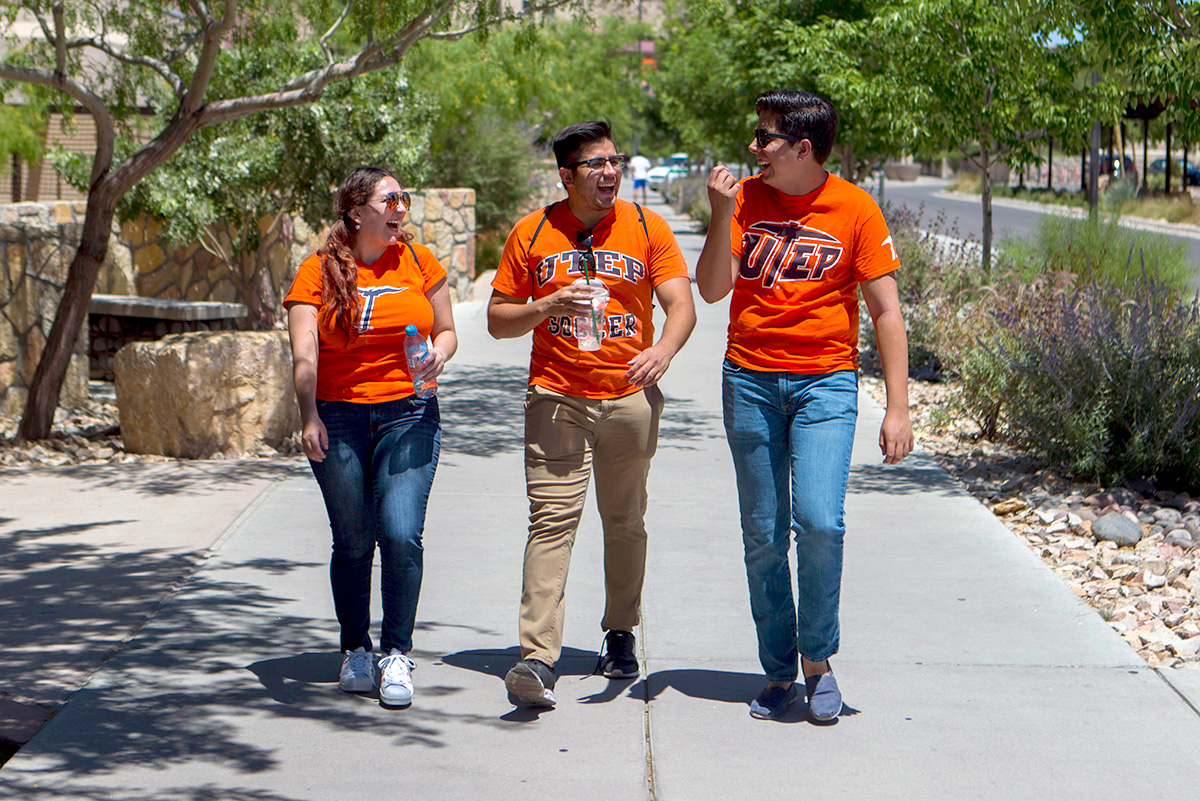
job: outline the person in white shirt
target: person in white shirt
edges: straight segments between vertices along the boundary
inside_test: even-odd
[[[636,203],[638,199],[638,191],[641,190],[641,204],[647,204],[647,192],[648,174],[651,168],[651,162],[639,151],[629,162],[633,180],[634,200]]]

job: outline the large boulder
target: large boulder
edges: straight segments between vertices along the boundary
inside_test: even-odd
[[[190,458],[207,458],[219,453],[230,457],[254,451],[263,445],[278,446],[300,427],[299,411],[294,398],[290,349],[286,331],[247,332],[229,331],[225,332],[192,332],[169,336],[157,341],[130,343],[119,350],[114,363],[115,385],[123,441],[127,451]]]

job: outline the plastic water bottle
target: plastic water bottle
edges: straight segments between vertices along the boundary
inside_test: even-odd
[[[435,379],[422,379],[418,381],[416,377],[429,354],[429,348],[426,341],[420,334],[416,326],[409,323],[406,328],[406,336],[404,342],[404,350],[410,374],[413,378],[414,388],[416,396],[420,398],[428,398],[434,396],[437,390],[437,384]]]

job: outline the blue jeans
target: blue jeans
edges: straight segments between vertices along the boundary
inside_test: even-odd
[[[769,681],[785,682],[797,679],[799,654],[818,663],[837,652],[839,644],[839,608],[844,536],[844,504],[857,412],[857,374],[853,370],[816,375],[749,370],[726,360],[723,369],[723,401],[724,423],[736,473],[752,614],[756,625],[760,660]],[[795,535],[797,560],[797,596],[794,603],[787,559],[792,531]]]
[[[335,608],[341,631],[340,650],[372,649],[370,630],[371,571],[375,548],[380,548],[383,619],[381,645],[383,653],[410,651],[423,569],[422,535],[429,496],[440,451],[441,428],[437,398],[421,399],[414,397],[376,403],[318,401],[318,413],[328,432],[329,446],[324,462],[310,462],[324,499],[334,537],[330,573]]]

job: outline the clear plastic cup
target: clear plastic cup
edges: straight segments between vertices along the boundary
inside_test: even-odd
[[[580,309],[574,316],[574,328],[579,348],[586,351],[597,351],[601,346],[602,333],[605,323],[605,309],[610,297],[609,293],[605,285],[596,278],[589,283],[584,279],[579,279],[573,283],[585,287],[591,291],[591,302],[576,302]]]

